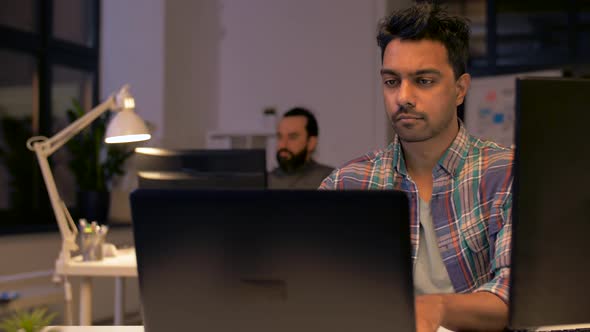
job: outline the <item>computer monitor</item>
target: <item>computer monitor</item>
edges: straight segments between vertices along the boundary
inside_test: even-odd
[[[184,331],[203,331],[216,332],[239,331],[326,332],[391,331],[414,332],[414,306],[409,228],[409,202],[405,193],[394,191],[282,191],[244,190],[228,191],[150,190],[139,189],[130,195],[145,332]]]
[[[516,81],[516,146],[513,194],[513,234],[511,270],[510,325],[512,329],[523,330],[532,327],[590,323],[590,263],[590,146],[588,142],[590,135],[590,80],[554,78],[523,78]]]
[[[263,189],[267,187],[266,159],[266,153],[264,149],[216,150],[209,149],[201,150],[179,150],[156,148],[137,148],[135,151],[137,168],[138,188],[165,189]]]

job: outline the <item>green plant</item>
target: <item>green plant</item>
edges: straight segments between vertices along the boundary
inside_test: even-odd
[[[39,308],[31,311],[17,311],[0,323],[0,329],[5,332],[39,332],[53,321],[57,314],[58,313],[47,313],[47,308]]]
[[[127,146],[122,146],[115,144],[108,144],[104,143],[107,124],[112,114],[107,112],[94,121],[90,126],[79,133],[70,140],[66,145],[71,154],[69,166],[74,174],[79,189],[85,191],[94,191],[103,192],[108,191],[110,182],[115,175],[121,175],[125,173],[123,167],[126,160],[133,154],[133,150]],[[80,104],[76,99],[72,99],[72,107],[67,110],[67,116],[70,123],[73,122],[86,114]]]
[[[9,175],[9,188],[6,188],[10,196],[10,206],[22,216],[26,215],[32,211],[31,207],[40,208],[38,207],[49,208],[49,203],[46,195],[39,195],[36,185],[39,181],[40,177],[38,166],[34,153],[28,150],[23,142],[33,135],[32,126],[32,120],[30,116],[25,116],[17,117],[0,111],[0,161],[5,168]],[[19,223],[35,219],[27,218],[20,218]]]

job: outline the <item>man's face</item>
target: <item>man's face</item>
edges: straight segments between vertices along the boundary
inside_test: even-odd
[[[466,92],[469,86],[470,78],[468,74],[464,74],[456,80],[453,71],[448,59],[447,51],[444,45],[438,41],[424,40],[415,41],[395,39],[389,43],[385,49],[381,73],[385,106],[394,129],[402,141],[409,142],[420,142],[427,141],[456,129],[457,116],[456,107],[462,103]]]
[[[281,168],[285,171],[290,172],[302,166],[311,157],[311,153],[315,147],[316,137],[309,137],[306,129],[307,119],[303,116],[291,116],[282,118],[278,126],[277,139],[278,139],[277,154],[277,160]]]

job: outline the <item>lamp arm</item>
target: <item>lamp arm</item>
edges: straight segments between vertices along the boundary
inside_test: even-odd
[[[47,145],[42,142],[36,142],[32,144],[32,148],[36,155],[42,174],[54,213],[62,238],[62,248],[60,256],[64,261],[68,261],[70,257],[70,252],[79,249],[76,243],[77,229],[71,217],[65,204],[61,198],[57,189],[53,175],[51,171],[46,152]]]
[[[111,109],[118,109],[117,97],[111,96],[108,99],[62,130],[50,138],[39,136],[32,137],[28,139],[26,144],[28,149],[35,152],[42,174],[54,213],[62,238],[62,247],[60,258],[67,262],[70,257],[70,252],[78,249],[76,242],[76,237],[78,233],[77,228],[64,202],[60,196],[47,158],[67,142],[74,136],[82,130],[89,126],[94,120],[104,113]],[[119,94],[127,93],[128,86],[124,86]]]
[[[108,99],[90,111],[50,138],[44,141],[46,148],[44,151],[47,157],[54,153],[58,149],[70,140],[74,136],[87,127],[96,119],[106,112],[117,107],[114,97],[110,96]]]

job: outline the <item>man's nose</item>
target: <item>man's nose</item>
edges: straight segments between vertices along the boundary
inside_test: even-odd
[[[278,138],[278,149],[282,149],[286,148],[287,142],[286,138]]]
[[[414,92],[413,88],[410,83],[406,80],[405,80],[400,83],[399,89],[398,87],[397,101],[398,105],[405,105],[410,104],[414,105],[415,104],[414,99]]]

